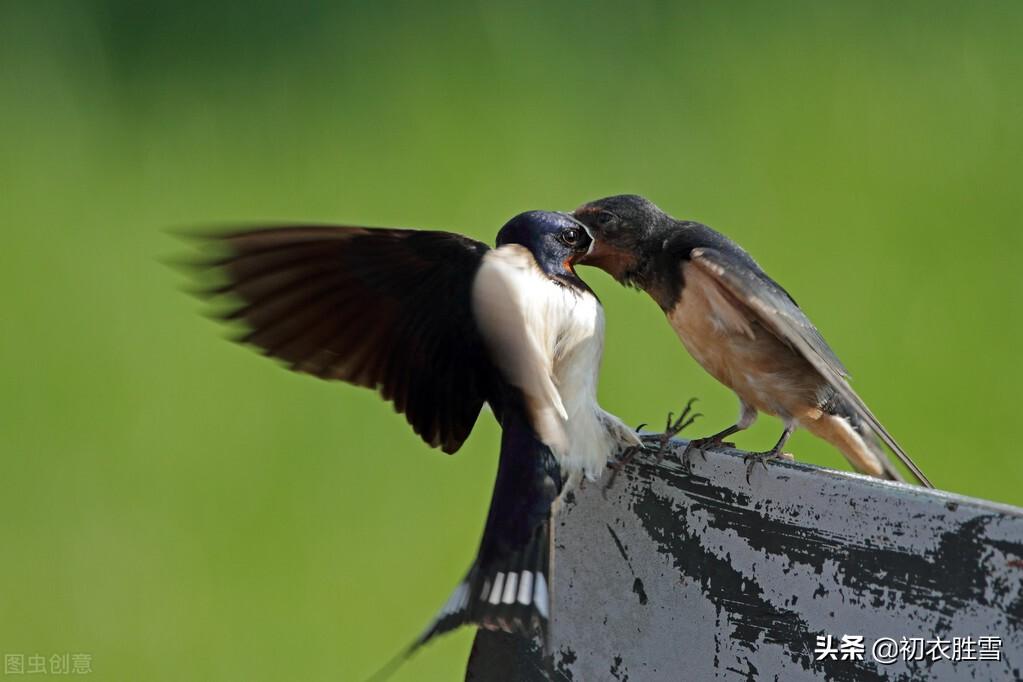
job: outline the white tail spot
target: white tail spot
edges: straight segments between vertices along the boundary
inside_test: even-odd
[[[518,591],[517,600],[520,604],[528,606],[532,601],[533,577],[533,573],[530,571],[523,571],[521,574],[521,580]]]
[[[505,604],[511,604],[515,602],[516,596],[516,591],[518,580],[518,574],[514,573],[509,573],[506,582],[501,602]]]
[[[499,603],[502,595],[505,574],[502,572],[498,572],[494,580],[493,588],[490,594],[488,601],[490,604],[495,605]]]
[[[549,609],[549,594],[546,580],[543,574],[538,572],[536,576],[535,603],[536,609],[544,619],[548,619]]]

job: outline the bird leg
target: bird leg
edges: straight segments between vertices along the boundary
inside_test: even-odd
[[[625,468],[638,454],[653,452],[651,448],[644,443],[626,448],[617,458],[616,461],[608,461],[608,467],[613,471],[604,487],[604,493],[606,498],[606,491],[611,488],[619,472]],[[636,427],[635,432],[638,434],[647,424],[643,423]],[[641,442],[644,436],[640,436]]]
[[[724,438],[744,429],[740,425],[736,424],[708,437],[693,439],[689,441],[680,456],[680,460],[686,470],[691,472],[691,459],[694,451],[697,453],[706,461],[705,450],[708,446],[727,445],[734,445],[730,443],[725,443]]]
[[[685,428],[693,423],[700,413],[692,413],[692,406],[697,398],[692,398],[686,405],[676,420],[672,412],[668,414],[665,432],[661,434],[649,434],[639,436],[643,444],[630,447],[623,451],[616,462],[609,462],[608,465],[613,471],[604,489],[605,493],[611,488],[619,472],[623,469],[640,453],[654,454],[659,462],[664,458],[671,438]],[[636,428],[637,433],[646,426],[645,422]]]
[[[740,413],[738,421],[733,425],[717,433],[707,437],[690,440],[680,457],[680,461],[685,469],[691,472],[691,457],[694,450],[700,454],[701,458],[706,459],[705,450],[707,446],[716,445],[723,445],[734,447],[734,444],[725,442],[724,438],[735,433],[742,431],[750,427],[755,421],[757,417],[757,409],[748,403],[740,397]]]
[[[746,477],[749,484],[750,476],[756,464],[759,463],[767,470],[766,462],[784,457],[782,449],[796,428],[795,422],[791,424],[786,424],[784,431],[776,444],[773,448],[767,451],[754,453],[748,453],[743,457],[744,461],[747,465],[747,472]]]
[[[692,413],[692,407],[697,399],[691,398],[680,413],[679,417],[675,420],[673,412],[668,414],[664,433],[647,435],[641,437],[643,441],[657,446],[656,453],[659,462],[667,452],[671,439],[685,428],[693,423],[697,417],[703,416],[699,413]]]

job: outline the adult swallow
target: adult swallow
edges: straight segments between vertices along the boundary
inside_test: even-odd
[[[407,651],[407,655],[434,637],[464,624],[525,634],[540,631],[545,640],[550,611],[551,516],[558,500],[583,477],[598,478],[610,456],[640,441],[622,422],[599,407],[596,394],[605,327],[602,306],[573,268],[592,244],[583,226],[564,214],[535,211],[517,215],[498,232],[497,249],[460,235],[445,232],[355,227],[280,227],[239,231],[210,238],[210,246],[224,252],[209,264],[225,281],[209,293],[236,302],[226,317],[248,328],[241,341],[284,363],[294,371],[375,389],[395,406],[427,444],[454,454],[470,434],[484,403],[489,403],[502,428],[499,466],[486,523],[475,561],[434,620]]]
[[[792,297],[760,268],[748,253],[732,240],[701,223],[673,219],[644,197],[622,194],[585,204],[574,212],[574,217],[587,226],[595,243],[580,263],[594,265],[610,273],[618,282],[645,290],[662,309],[687,350],[713,376],[737,394],[741,407],[737,423],[713,435],[692,441],[682,458],[687,461],[691,447],[700,450],[752,425],[760,411],[780,418],[785,426],[775,447],[750,459],[749,466],[779,456],[793,431],[800,425],[838,448],[857,470],[878,477],[901,481],[899,473],[878,443],[879,437],[925,487],[934,487],[850,386],[846,369]]]

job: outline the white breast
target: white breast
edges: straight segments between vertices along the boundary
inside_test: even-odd
[[[594,479],[601,474],[608,458],[620,446],[619,421],[600,409],[596,396],[599,368],[603,347],[604,320],[602,308],[594,295],[554,283],[538,269],[530,252],[522,246],[507,245],[487,253],[474,283],[473,310],[494,359],[509,382],[522,390],[540,438],[550,446],[570,481],[582,474]]]
[[[604,324],[603,310],[596,298],[588,292],[581,294],[561,288],[563,296],[559,307],[564,324],[555,348],[554,377],[568,414],[568,425],[570,448],[562,460],[563,468],[579,472],[593,480],[601,475],[608,459],[618,447],[617,442],[612,442],[603,422],[604,413],[597,401],[597,390],[600,364],[603,350]]]

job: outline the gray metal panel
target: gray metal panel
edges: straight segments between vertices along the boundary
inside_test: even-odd
[[[570,680],[854,680],[1019,680],[1023,663],[1023,509],[801,464],[782,462],[755,468],[748,484],[741,452],[726,450],[695,458],[693,475],[685,474],[675,460],[634,462],[604,498],[602,486],[590,484],[561,512],[557,530],[552,639],[554,679]],[[871,655],[872,642],[881,636],[941,638],[1001,636],[1001,661],[875,662]],[[552,666],[514,636],[479,632],[466,679],[525,682],[547,678]],[[865,636],[864,660],[815,660],[816,636],[831,635],[836,645],[844,634]]]

